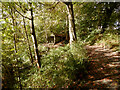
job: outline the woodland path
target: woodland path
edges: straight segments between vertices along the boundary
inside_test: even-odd
[[[87,49],[90,60],[90,65],[88,69],[88,74],[85,78],[85,82],[86,81],[84,85],[83,86],[83,87],[92,88],[109,88],[117,90],[118,89],[120,90],[120,52],[116,51],[116,52],[111,51],[113,50],[102,48],[103,47],[93,46],[86,46],[85,48]]]

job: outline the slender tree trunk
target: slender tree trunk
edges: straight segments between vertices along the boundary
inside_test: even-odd
[[[70,42],[69,40],[70,44],[72,44],[72,42],[77,40],[75,28],[75,24],[74,17],[73,6],[72,2],[64,2],[67,6],[68,15],[69,23],[69,32]]]
[[[36,59],[38,68],[42,67],[41,66],[40,58],[38,50],[38,46],[36,37],[34,25],[34,21],[33,12],[32,3],[30,3],[31,9],[31,23],[32,27],[31,31],[32,35],[32,39],[34,44],[35,58]]]
[[[23,16],[24,27],[26,36],[29,49],[29,53],[31,62],[33,65],[33,58],[31,49],[30,44],[29,38],[27,32],[26,27],[25,23],[26,25],[25,20]]]
[[[16,31],[17,31],[16,28],[15,13],[15,12],[11,7],[11,13],[13,24],[13,29],[15,30],[14,37],[14,49],[15,55],[15,59],[17,62],[18,63],[19,62],[16,54],[18,53],[17,50],[17,44],[16,40],[17,42],[16,38],[17,40]],[[22,90],[21,78],[20,73],[19,67],[17,65],[18,73],[18,78],[20,90]]]
[[[68,22],[68,17],[66,17],[66,41],[70,42],[69,41],[69,30],[68,25],[69,27]]]
[[[45,33],[46,43],[48,43],[47,37],[48,39],[47,30],[45,28]]]
[[[22,90],[21,78],[20,73],[19,67],[17,65],[18,73],[18,78],[20,90]],[[15,54],[17,54],[17,50],[16,41],[16,34],[14,34],[14,47],[15,51],[14,49]],[[15,55],[15,58],[17,62],[19,62],[17,58],[17,55]]]
[[[48,38],[47,29],[45,29],[45,33],[46,43],[48,43]],[[43,11],[44,15],[43,16],[44,21],[43,22],[46,26],[45,16],[45,12]]]

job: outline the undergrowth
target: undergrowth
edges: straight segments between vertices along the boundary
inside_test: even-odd
[[[31,75],[25,82],[24,80],[25,85],[24,85],[25,87],[38,88],[51,88],[60,87],[64,88],[69,87],[69,85],[76,81],[78,78],[79,72],[88,72],[86,71],[86,67],[84,61],[86,58],[87,60],[86,52],[83,48],[84,45],[80,42],[79,43],[75,43],[70,46],[71,45],[67,45],[63,47],[60,47],[52,49],[48,52],[48,54],[43,56],[41,61],[42,63],[42,67],[38,70],[37,68],[33,68],[29,74]]]
[[[107,29],[104,34],[100,34],[101,29],[97,29],[93,30],[90,34],[91,35],[87,35],[89,36],[83,41],[89,45],[95,45],[105,48],[112,49],[114,51],[118,51],[120,49],[119,46],[119,37],[118,32],[119,34],[118,30]]]
[[[97,40],[95,44],[96,45],[106,48],[111,49],[114,51],[118,51],[119,49],[119,40],[117,39],[119,39],[117,34],[114,34],[108,33],[104,35],[103,36],[101,39],[102,40]]]

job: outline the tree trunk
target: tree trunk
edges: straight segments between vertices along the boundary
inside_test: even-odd
[[[32,38],[34,45],[35,59],[36,59],[38,68],[42,67],[41,66],[40,58],[38,50],[38,44],[37,43],[35,31],[34,24],[33,12],[32,3],[30,3],[31,9],[31,21],[32,29],[31,30]]]
[[[66,17],[66,41],[69,42],[69,30],[68,25],[69,27],[68,22],[68,17]]]
[[[16,31],[16,27],[15,14],[14,16],[15,12],[11,7],[11,14],[13,26],[14,31],[15,29],[14,38],[14,49],[15,55],[15,59],[17,62],[18,63],[19,62],[16,54],[18,53],[17,50],[17,41],[16,43],[17,39],[16,41],[17,38],[16,33],[17,29]],[[21,78],[20,73],[19,66],[17,66],[18,72],[18,78],[20,90],[22,90]]]
[[[70,44],[72,44],[72,42],[77,40],[75,29],[75,24],[74,17],[73,6],[72,2],[64,2],[67,6],[68,15],[69,23],[69,32],[70,42],[69,40]]]
[[[26,25],[25,20],[23,16],[24,27],[27,40],[27,42],[29,49],[29,53],[31,62],[33,65],[33,58],[31,49],[29,39],[26,28],[26,27],[25,23]]]
[[[106,28],[108,27],[108,23],[110,20],[110,18],[114,9],[108,9],[107,7],[106,12],[106,13],[104,21],[101,32],[99,33],[103,34],[104,33]]]
[[[107,28],[109,24],[110,18],[115,8],[119,7],[119,4],[117,3],[110,3],[106,5],[110,5],[105,8],[105,13],[104,18],[105,16],[104,21],[104,22],[102,26],[102,30],[101,30],[100,34],[103,34],[104,33],[106,28]]]
[[[16,54],[17,54],[17,50],[16,41],[16,34],[14,34],[14,47],[15,51],[14,49],[15,54],[15,58],[17,62],[19,62]],[[20,73],[19,66],[17,66],[18,74],[18,78],[20,90],[22,90],[21,78]]]

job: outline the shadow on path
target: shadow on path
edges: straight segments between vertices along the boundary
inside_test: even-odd
[[[87,53],[89,56],[90,66],[88,68],[88,74],[85,79],[85,85],[84,83],[83,87],[92,88],[110,88],[119,89],[120,87],[120,52],[116,51],[117,52],[113,52],[113,51],[109,49],[105,49],[101,47],[95,46],[86,46],[85,48],[87,49],[88,53]]]

